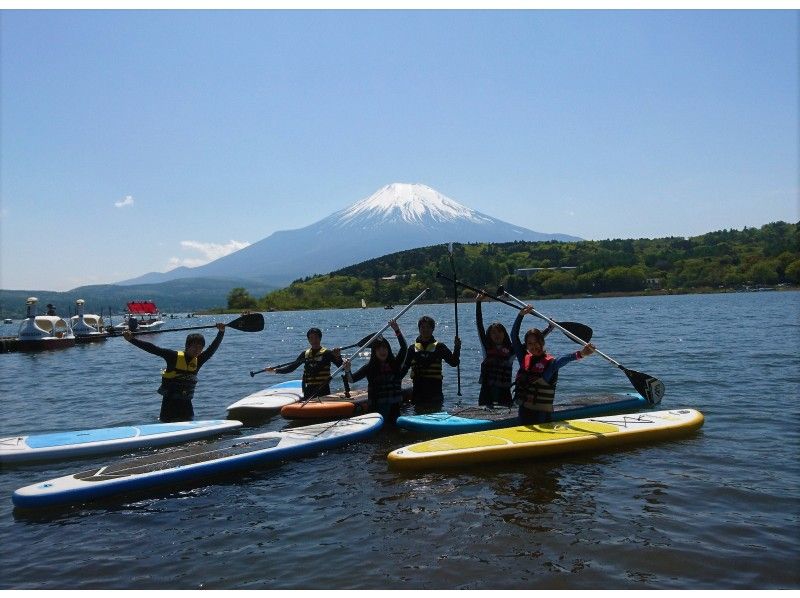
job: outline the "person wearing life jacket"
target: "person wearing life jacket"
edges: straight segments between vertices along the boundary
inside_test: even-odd
[[[413,345],[409,347],[403,368],[403,376],[410,368],[413,385],[413,403],[418,406],[432,406],[443,403],[442,379],[443,381],[442,366],[443,361],[452,367],[459,366],[460,360],[461,338],[454,337],[454,352],[450,351],[448,347],[434,338],[435,321],[429,316],[423,316],[418,323],[419,335]]]
[[[484,357],[482,361],[479,381],[481,385],[478,402],[482,406],[492,406],[496,404],[508,407],[512,406],[513,402],[511,390],[513,365],[516,359],[510,337],[504,325],[499,322],[494,322],[484,329],[482,314],[482,301],[486,296],[483,292],[476,294],[476,324],[482,352]]]
[[[368,396],[369,410],[380,413],[384,419],[384,425],[394,425],[400,414],[400,406],[402,399],[402,370],[407,351],[407,343],[395,320],[390,320],[389,324],[394,331],[399,344],[399,353],[395,356],[387,339],[381,336],[374,340],[370,347],[371,351],[369,362],[352,374],[350,359],[344,359],[344,367],[347,374],[348,382],[356,382],[367,377],[368,385]]]
[[[534,309],[527,304],[519,313],[512,328],[512,343],[520,366],[517,373],[514,400],[519,406],[519,418],[522,424],[540,423],[552,421],[553,405],[559,370],[567,364],[592,354],[596,348],[589,342],[580,350],[563,356],[557,359],[544,351],[544,333],[537,328],[529,329],[524,336],[525,345],[520,344],[519,331],[523,317]],[[551,323],[549,330],[553,328]]]
[[[305,398],[323,396],[331,394],[330,385],[331,372],[330,367],[333,362],[337,367],[343,365],[339,347],[329,350],[321,346],[322,333],[319,328],[312,327],[306,332],[310,347],[299,354],[294,362],[279,368],[269,367],[265,371],[282,374],[292,372],[302,364],[304,368],[302,383],[302,390]]]
[[[135,346],[155,355],[162,357],[166,362],[166,367],[162,372],[161,384],[157,392],[162,396],[162,404],[159,418],[161,422],[190,421],[194,418],[192,401],[197,380],[197,375],[202,365],[212,357],[222,341],[226,324],[216,323],[217,335],[208,348],[204,350],[205,340],[201,334],[189,334],[186,338],[184,351],[176,351],[159,347],[153,344],[136,338],[129,329],[122,334],[126,340]]]

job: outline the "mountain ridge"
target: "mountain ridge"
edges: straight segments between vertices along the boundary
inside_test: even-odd
[[[150,273],[115,284],[124,285],[163,282],[182,278],[201,277],[247,278],[280,287],[302,277],[330,272],[342,267],[398,251],[444,242],[559,241],[581,241],[579,237],[558,233],[542,233],[499,220],[471,209],[423,184],[393,183],[383,187],[371,195],[308,226],[286,231],[277,231],[263,239],[235,252],[204,265],[193,268],[180,267],[165,273]]]

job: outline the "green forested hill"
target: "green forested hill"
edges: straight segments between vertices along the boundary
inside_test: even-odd
[[[454,244],[454,260],[459,279],[492,292],[501,284],[516,295],[554,297],[570,295],[619,293],[689,292],[800,283],[800,223],[775,222],[761,227],[718,231],[690,238],[629,239],[571,242],[531,242]],[[442,300],[452,296],[452,286],[436,277],[437,270],[449,276],[452,272],[446,244],[394,253],[327,274],[295,281],[288,287],[255,299],[244,289],[234,289],[229,297],[229,308],[284,309],[358,307],[362,298],[371,306],[406,302],[428,286],[431,290],[427,300]],[[523,273],[520,269],[544,268],[538,271]],[[473,297],[474,293],[464,291],[464,297]]]

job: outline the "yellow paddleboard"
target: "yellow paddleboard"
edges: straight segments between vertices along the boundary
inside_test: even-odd
[[[700,428],[705,420],[703,414],[693,409],[670,410],[603,416],[533,425],[520,426],[456,435],[413,444],[390,452],[388,458],[391,466],[398,469],[414,470],[544,456],[572,452],[596,450],[634,443],[663,440],[687,434]]]

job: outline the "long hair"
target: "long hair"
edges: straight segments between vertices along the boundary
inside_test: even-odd
[[[390,343],[380,334],[370,346],[371,351],[369,365],[371,370],[380,366],[380,361],[376,354],[376,349],[382,345],[386,347],[388,351],[386,362],[394,371],[397,371],[399,366],[395,362],[395,358]]]
[[[502,323],[498,322],[493,322],[487,327],[485,336],[486,340],[487,347],[492,344],[491,337],[491,332],[495,329],[500,330],[503,336],[502,345],[505,349],[512,350],[512,344],[510,336],[505,327]]]

